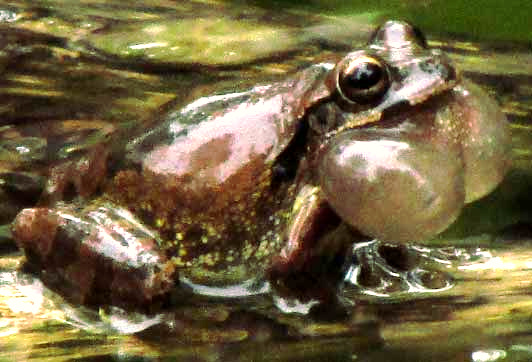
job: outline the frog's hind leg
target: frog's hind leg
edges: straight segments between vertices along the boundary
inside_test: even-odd
[[[54,209],[44,208],[25,209],[18,215],[13,224],[13,234],[17,243],[26,253],[28,270],[36,271],[47,286],[59,292],[72,302],[88,305],[117,305],[128,309],[152,307],[163,301],[173,287],[176,273],[173,266],[159,250],[157,237],[149,230],[144,227],[126,210],[107,203],[80,208],[72,206],[60,206]]]

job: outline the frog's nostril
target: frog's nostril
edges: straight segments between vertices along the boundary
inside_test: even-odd
[[[441,59],[431,59],[427,61],[419,63],[419,69],[426,73],[430,75],[436,76],[446,81],[453,81],[457,79],[457,73],[455,68],[451,64],[449,60],[445,57],[441,57]]]

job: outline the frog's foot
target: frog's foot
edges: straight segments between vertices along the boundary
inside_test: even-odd
[[[112,304],[127,308],[136,308],[157,305],[157,301],[162,301],[174,284],[175,269],[159,251],[156,237],[139,223],[128,211],[108,204],[101,206],[90,206],[83,209],[72,206],[60,206],[54,209],[42,208],[25,209],[16,218],[13,224],[13,234],[18,246],[24,250],[27,258],[26,267],[31,271],[36,271],[47,286],[59,292],[72,302],[88,305],[99,305]]]
[[[453,256],[443,249],[434,249],[418,247],[414,245],[390,244],[374,240],[368,242],[358,243],[353,246],[353,259],[345,278],[346,282],[357,287],[362,293],[377,296],[385,297],[405,293],[437,292],[447,290],[453,286],[453,280],[450,274],[446,271],[453,263]]]

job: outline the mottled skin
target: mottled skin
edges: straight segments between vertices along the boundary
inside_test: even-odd
[[[390,21],[377,30],[366,49],[350,53],[336,64],[320,64],[300,72],[290,80],[269,86],[257,86],[248,92],[203,98],[168,116],[160,125],[127,144],[124,160],[115,161],[102,147],[81,160],[53,171],[42,207],[22,210],[13,224],[13,233],[19,246],[25,250],[30,265],[42,274],[43,279],[76,301],[87,304],[116,304],[130,307],[147,306],[163,299],[179,280],[199,293],[214,294],[229,286],[241,286],[240,294],[257,292],[246,283],[266,278],[280,295],[330,300],[341,277],[320,278],[330,274],[329,264],[337,266],[333,273],[340,273],[350,246],[364,235],[388,242],[405,242],[434,237],[454,221],[464,204],[482,197],[499,183],[508,167],[506,121],[494,103],[477,87],[462,80],[446,56],[427,48],[423,39],[408,24]],[[59,201],[70,184],[80,196],[69,204]]]

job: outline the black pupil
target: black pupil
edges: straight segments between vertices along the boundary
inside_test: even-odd
[[[376,85],[381,79],[383,75],[382,69],[379,65],[372,63],[361,63],[353,72],[349,74],[345,77],[345,81],[350,87],[364,90],[369,89]]]

